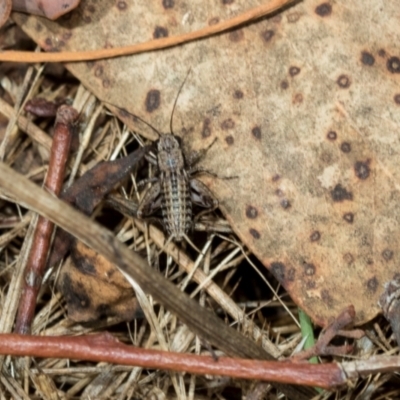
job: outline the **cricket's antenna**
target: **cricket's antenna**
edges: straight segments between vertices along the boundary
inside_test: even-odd
[[[149,127],[157,134],[160,139],[161,135],[161,134],[156,128],[146,121],[138,116],[133,114],[130,114],[135,118],[136,118]]]
[[[146,125],[150,128],[157,134],[160,139],[161,135],[161,134],[156,128],[146,121],[138,116],[129,112],[125,109],[106,101],[102,100],[103,103],[108,104],[122,111],[137,119]]]
[[[173,133],[173,120],[174,112],[179,96],[186,81],[191,71],[191,67],[190,67],[179,89],[173,105],[173,107],[170,120],[170,131],[172,135]]]

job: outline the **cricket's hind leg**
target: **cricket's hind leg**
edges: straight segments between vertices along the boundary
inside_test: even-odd
[[[213,195],[211,191],[209,190],[207,186],[197,179],[193,178],[190,181],[191,195],[191,199],[192,203],[206,209],[195,215],[194,222],[198,221],[200,217],[213,211],[217,208],[219,204],[217,199]]]

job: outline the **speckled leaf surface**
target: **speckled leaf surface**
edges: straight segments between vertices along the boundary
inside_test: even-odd
[[[379,312],[377,302],[385,283],[400,273],[400,213],[399,209],[400,153],[399,127],[400,123],[400,3],[371,0],[337,1],[328,2],[305,0],[279,14],[225,34],[166,50],[113,60],[69,65],[69,69],[99,97],[141,117],[162,131],[167,131],[173,102],[190,66],[191,72],[179,98],[174,119],[174,132],[182,137],[187,149],[202,149],[218,137],[203,163],[204,167],[224,175],[239,175],[235,180],[206,179],[237,234],[266,266],[273,272],[295,300],[317,323],[324,325],[347,305],[354,304],[358,323],[368,321]],[[57,23],[20,15],[15,18],[45,50],[84,49],[123,45],[194,30],[238,14],[261,2],[236,0],[183,2],[179,0],[139,1],[84,1],[67,19]],[[127,114],[120,111],[119,116],[139,131],[151,133],[144,125],[139,125]]]

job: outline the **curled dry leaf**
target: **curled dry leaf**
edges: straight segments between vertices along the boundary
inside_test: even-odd
[[[16,0],[12,0],[12,6],[13,10],[45,17],[49,19],[54,20],[76,8],[79,4],[81,0]]]
[[[384,289],[383,283],[392,280],[397,273],[400,260],[400,196],[397,183],[400,178],[400,147],[396,132],[400,124],[400,66],[398,17],[400,10],[400,2],[377,3],[373,0],[337,1],[305,0],[279,14],[214,37],[165,50],[112,60],[71,64],[67,67],[99,97],[143,118],[162,131],[167,131],[173,102],[190,66],[192,71],[180,95],[174,117],[174,129],[187,146],[197,150],[205,147],[215,138],[219,139],[204,161],[204,168],[238,177],[237,181],[207,180],[238,235],[285,287],[296,302],[319,324],[326,325],[347,306],[354,304],[357,324],[368,321],[381,311],[377,303]],[[140,0],[133,5],[126,1],[117,1],[111,8],[107,0],[83,3],[62,25],[22,15],[15,17],[19,24],[47,51],[80,50],[124,45],[195,30],[238,14],[262,1],[193,1],[189,4],[178,0],[151,2]],[[118,115],[130,126],[148,135],[150,131],[125,112],[117,110]]]

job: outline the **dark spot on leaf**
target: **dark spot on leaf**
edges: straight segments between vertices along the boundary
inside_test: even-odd
[[[168,30],[165,28],[160,26],[156,26],[156,27],[153,33],[153,38],[156,39],[166,37],[168,37]]]
[[[393,258],[393,254],[394,254],[392,250],[388,249],[385,249],[382,253],[383,258],[387,261],[389,261]]]
[[[256,208],[250,205],[246,207],[246,216],[251,219],[255,219],[258,215],[258,212]]]
[[[375,60],[374,56],[370,53],[366,51],[363,51],[361,54],[361,61],[364,65],[371,66],[374,64]]]
[[[79,253],[75,250],[71,252],[71,258],[75,267],[84,274],[87,275],[96,275],[96,269],[94,265],[96,261],[95,260],[90,258],[91,257],[84,257]]]
[[[254,126],[256,127],[253,127],[251,132],[254,137],[259,140],[261,139],[261,128],[258,126]]]
[[[279,181],[281,177],[280,176],[279,174],[275,174],[272,178],[272,181],[275,182]]]
[[[287,20],[289,23],[293,23],[297,22],[300,18],[301,15],[300,12],[293,12],[289,14],[287,14]]]
[[[162,3],[164,8],[166,9],[170,9],[174,7],[175,3],[175,1],[173,0],[163,0]]]
[[[300,68],[295,66],[291,66],[289,69],[289,73],[291,77],[293,77],[299,74],[300,72]]]
[[[117,8],[121,11],[125,11],[127,8],[127,3],[124,1],[121,0],[117,2]]]
[[[94,13],[96,11],[95,7],[91,4],[87,6],[86,9],[88,11],[92,13]]]
[[[261,235],[260,234],[256,229],[252,228],[250,228],[249,231],[252,236],[256,239],[260,239]]]
[[[95,69],[94,73],[96,77],[100,77],[103,73],[104,71],[102,66],[97,66]]]
[[[316,269],[314,265],[310,263],[306,263],[305,265],[304,263],[304,271],[305,275],[309,276],[313,276],[315,273]]]
[[[285,269],[286,269],[285,265],[281,262],[273,262],[270,267],[271,269],[271,271],[277,279],[277,280],[281,282],[284,281],[285,277]]]
[[[236,29],[238,30],[231,31],[228,36],[229,40],[236,43],[242,41],[244,38],[244,33],[242,29]]]
[[[45,40],[45,44],[48,46],[52,46],[52,42],[51,38],[46,38]]]
[[[211,134],[211,120],[209,118],[205,118],[203,122],[203,123],[202,134],[201,132],[203,138],[209,137]]]
[[[240,90],[235,90],[233,97],[236,99],[242,99],[244,96],[243,92]]]
[[[147,112],[152,112],[156,110],[160,105],[160,100],[161,94],[160,96],[160,91],[155,89],[151,89],[147,94],[145,102]]]
[[[316,286],[316,282],[313,280],[308,280],[305,282],[305,286],[306,290],[311,290],[315,288]]]
[[[36,21],[36,25],[35,28],[37,32],[41,32],[43,30],[43,26],[37,22]]]
[[[400,59],[397,57],[390,57],[387,61],[387,69],[392,73],[400,73]]]
[[[343,142],[340,147],[341,151],[345,153],[349,153],[351,150],[351,144],[347,142]]]
[[[380,49],[378,52],[378,55],[383,58],[384,57],[386,56],[386,51],[384,49]]]
[[[293,98],[293,102],[294,104],[298,104],[303,102],[303,95],[300,93],[296,93],[298,94],[295,94]]]
[[[110,305],[103,303],[101,305],[100,303],[96,310],[99,319],[102,318],[110,316],[112,313],[112,309]]]
[[[278,188],[275,192],[276,195],[280,197],[281,197],[285,194],[284,193],[281,189]]]
[[[324,289],[322,290],[321,291],[321,297],[322,301],[328,305],[330,307],[332,307],[334,305],[334,301],[328,290]]]
[[[222,4],[227,5],[231,4],[235,1],[233,0],[221,0]]]
[[[105,89],[106,88],[110,87],[111,83],[109,79],[108,80],[107,78],[102,81],[102,85]]]
[[[64,32],[62,36],[63,40],[68,41],[72,36],[72,32],[70,31],[66,31],[68,32]]]
[[[221,128],[224,130],[234,129],[235,123],[231,118],[224,120],[221,125]]]
[[[364,162],[360,161],[357,161],[354,166],[355,173],[358,178],[362,180],[366,180],[369,177],[370,173],[370,169],[368,161]]]
[[[313,242],[319,241],[321,237],[321,235],[319,231],[314,231],[310,236],[310,240]]]
[[[284,81],[281,81],[280,85],[281,89],[286,90],[289,86],[289,84],[287,80],[282,80]]]
[[[348,264],[350,264],[354,262],[354,258],[351,253],[347,253],[343,255],[343,260]]]
[[[69,307],[73,308],[78,310],[84,308],[89,308],[91,304],[90,299],[86,292],[81,284],[72,281],[69,275],[64,275],[61,285],[61,291]]]
[[[265,42],[269,42],[271,40],[275,33],[273,30],[265,30],[261,35],[263,39]]]
[[[394,100],[397,105],[400,105],[400,94],[397,94],[394,96]]]
[[[83,18],[84,22],[89,23],[93,22],[92,21],[92,18],[90,16],[87,15],[83,16]]]
[[[208,25],[210,26],[215,25],[220,22],[220,18],[218,17],[214,17],[212,18],[208,21]]]
[[[282,199],[280,202],[281,207],[284,209],[289,209],[291,206],[291,204],[289,200],[287,199]]]
[[[294,268],[290,268],[287,274],[287,280],[290,281],[294,281],[295,277],[296,271]]]
[[[350,87],[351,83],[350,78],[346,75],[342,74],[342,76],[341,74],[337,80],[337,84],[342,88],[346,88]]]
[[[354,214],[349,212],[350,213],[346,213],[343,215],[343,219],[347,222],[349,223],[353,223],[354,221]]]
[[[332,7],[329,3],[325,2],[326,3],[322,3],[315,8],[315,13],[320,16],[323,17],[329,16],[332,12]]]
[[[230,135],[226,137],[225,140],[228,145],[232,145],[234,143],[234,139],[232,135]]]
[[[372,292],[376,292],[376,291],[378,287],[378,281],[376,277],[373,277],[367,281],[367,286],[368,290]]]
[[[334,202],[341,202],[345,200],[353,200],[353,195],[352,193],[347,191],[341,184],[337,184],[333,190],[331,192],[331,196]]]
[[[327,135],[328,140],[332,141],[336,140],[337,137],[337,133],[334,131],[329,131]]]

